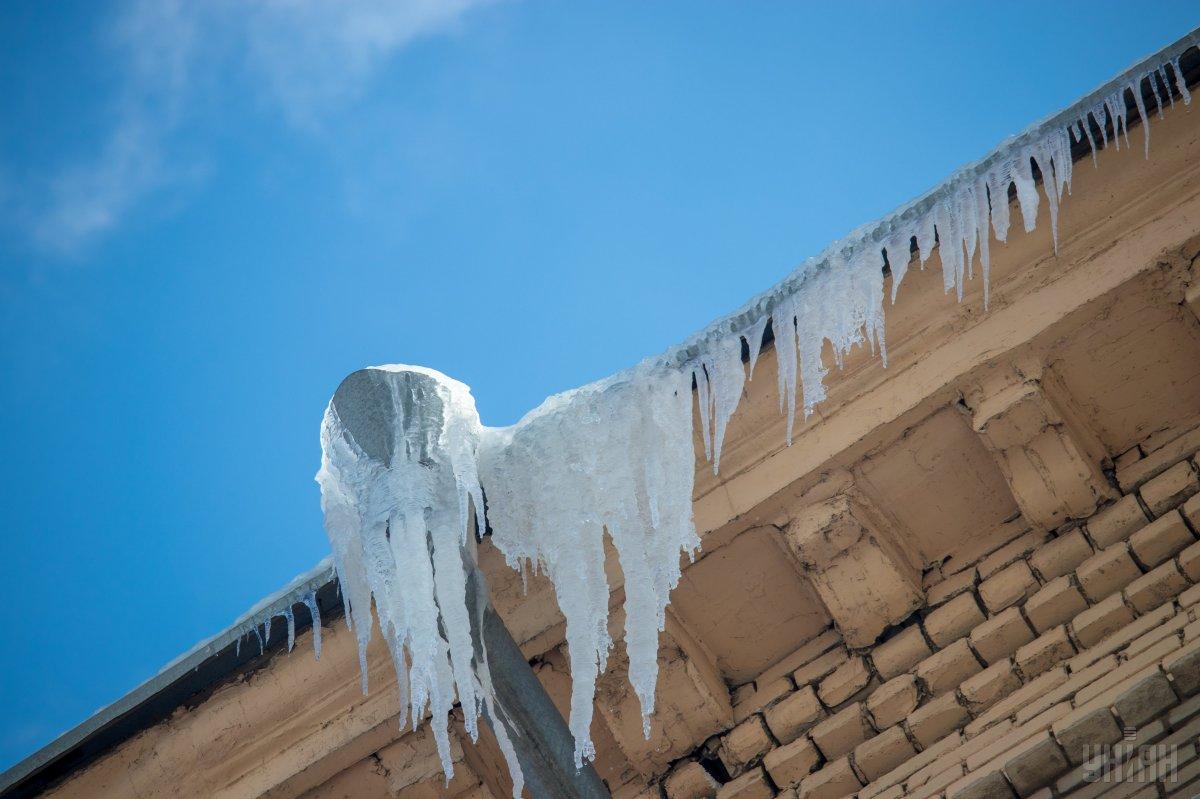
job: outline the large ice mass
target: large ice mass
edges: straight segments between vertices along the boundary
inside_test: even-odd
[[[790,443],[797,406],[807,417],[825,396],[822,349],[830,341],[836,366],[855,345],[870,345],[886,360],[884,325],[885,270],[890,270],[893,303],[914,254],[922,268],[937,247],[945,291],[961,296],[978,258],[986,299],[991,236],[1004,243],[1009,233],[1009,193],[1013,190],[1026,232],[1035,229],[1043,193],[1056,249],[1060,204],[1072,187],[1072,147],[1097,149],[1124,135],[1132,96],[1149,146],[1149,121],[1143,87],[1160,115],[1166,103],[1190,102],[1178,58],[1191,43],[1182,41],[1088,96],[1071,108],[1011,138],[982,160],[959,170],[936,189],[828,247],[773,288],[680,346],[612,378],[550,399],[511,428],[483,428],[467,386],[428,370],[392,366],[356,373],[377,382],[378,408],[328,408],[321,429],[323,457],[318,480],[348,620],[357,634],[366,687],[365,648],[372,634],[372,600],[414,725],[429,709],[448,773],[447,715],[457,697],[473,735],[478,713],[490,700],[485,662],[474,672],[460,556],[473,519],[482,531],[485,492],[492,539],[514,569],[540,569],[552,580],[565,618],[573,684],[570,721],[578,762],[595,754],[588,736],[595,685],[613,646],[608,631],[609,586],[605,573],[605,535],[619,556],[626,598],[624,639],[632,682],[645,714],[647,735],[654,703],[658,640],[671,590],[679,580],[681,558],[700,546],[690,513],[694,475],[693,414],[699,419],[703,454],[718,470],[725,428],[753,371],[768,324],[775,342],[780,399]],[[356,423],[347,413],[386,413],[394,426],[388,442],[363,442],[346,431]]]

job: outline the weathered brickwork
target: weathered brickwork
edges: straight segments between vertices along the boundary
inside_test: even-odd
[[[849,649],[842,641],[792,666],[786,692],[746,686],[738,704],[753,709],[753,716],[721,736],[720,752],[732,779],[725,795],[808,797],[956,797],[1101,795],[1079,775],[1094,747],[1117,745],[1131,729],[1150,730],[1158,741],[1200,725],[1200,679],[1200,544],[1195,533],[1200,511],[1196,464],[1188,451],[1166,465],[1138,451],[1118,468],[1143,470],[1124,493],[1082,523],[1071,522],[1060,532],[1024,534],[955,572],[943,575],[927,588],[925,607],[870,648]],[[1184,753],[1200,778],[1200,765],[1194,746]]]

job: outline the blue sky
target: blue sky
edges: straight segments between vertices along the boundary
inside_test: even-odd
[[[117,2],[8,2],[0,14],[0,404],[6,430],[0,474],[5,521],[0,536],[9,600],[0,649],[0,767],[11,764],[121,695],[327,553],[315,483],[320,413],[341,377],[360,366],[401,361],[432,366],[472,385],[485,424],[510,423],[552,393],[604,376],[661,350],[773,283],[822,245],[890,209],[1199,23],[1194,3],[1163,2],[1149,15],[1124,2],[1092,2],[1055,14],[1034,3],[476,2]]]

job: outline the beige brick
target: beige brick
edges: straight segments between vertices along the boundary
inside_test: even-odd
[[[844,757],[828,764],[817,772],[804,779],[797,790],[797,799],[840,799],[857,792],[861,785],[850,766],[848,759]]]
[[[897,723],[907,717],[917,705],[919,698],[919,693],[915,678],[910,674],[904,674],[890,680],[879,687],[866,699],[866,706],[877,728],[882,729]]]
[[[843,703],[867,686],[872,677],[864,659],[859,656],[854,656],[842,663],[820,682],[817,693],[821,701],[829,707],[834,707]]]
[[[664,787],[667,799],[710,799],[716,795],[719,785],[707,771],[696,761],[686,761],[677,765],[664,781]]]
[[[897,725],[890,728],[860,744],[854,751],[854,762],[863,776],[870,780],[877,779],[915,755],[916,751],[901,727]]]
[[[1166,432],[1141,443],[1145,454],[1143,459],[1135,462],[1117,474],[1117,479],[1123,490],[1127,491],[1132,487],[1138,486],[1200,449],[1200,427],[1196,427],[1182,434],[1166,440],[1170,433]]]
[[[1014,749],[1005,757],[1004,772],[1019,796],[1029,796],[1039,789],[1052,784],[1057,777],[1069,769],[1069,764],[1064,754],[1049,732],[1043,732],[1031,738]]]
[[[773,742],[761,717],[756,715],[735,727],[722,738],[718,751],[720,759],[730,774],[735,776],[741,773],[748,764],[756,760],[772,748]]]
[[[765,722],[776,739],[783,743],[794,741],[799,735],[825,716],[825,712],[811,687],[807,686],[790,695],[767,709],[764,713]]]
[[[1178,558],[1181,569],[1185,576],[1193,583],[1200,582],[1200,542],[1189,546],[1180,552]]]
[[[921,744],[922,748],[928,748],[947,735],[966,724],[970,718],[966,708],[961,705],[954,693],[948,693],[929,702],[915,710],[908,719],[908,727],[914,738]]]
[[[1033,640],[1034,634],[1022,616],[1018,608],[1012,607],[985,621],[971,632],[970,641],[976,652],[986,663],[993,664],[1011,655],[1021,646]]]
[[[1097,664],[1080,674],[1068,674],[1065,664],[1054,668],[1034,680],[1017,693],[1024,696],[1021,704],[1013,708],[1013,715],[1017,724],[1024,724],[1046,712],[1060,703],[1070,704],[1070,698],[1075,692],[1078,686],[1085,685],[1096,678],[1093,669],[1098,670],[1102,664]],[[1025,690],[1043,680],[1048,680],[1054,687],[1036,693],[1024,694]],[[1116,664],[1116,656],[1110,656],[1104,663],[1110,668],[1114,668]],[[999,705],[1007,704],[1011,700],[1007,699]]]
[[[1193,529],[1200,531],[1200,494],[1193,497],[1185,503],[1181,509],[1182,513],[1190,523]]]
[[[1126,658],[1131,658],[1155,646],[1162,640],[1169,637],[1178,639],[1180,631],[1186,631],[1189,621],[1188,613],[1183,613],[1173,616],[1163,623],[1139,636],[1130,642],[1123,651]],[[1167,609],[1174,611],[1174,603],[1169,601],[1161,606],[1158,610]],[[1139,620],[1155,615],[1155,611],[1142,616]],[[1135,627],[1137,622],[1129,627]]]
[[[1038,713],[1054,704],[1057,699],[1050,701],[1047,695],[1057,691],[1070,678],[1064,666],[1052,669],[1038,676],[1000,701],[966,725],[964,732],[970,737],[979,736],[985,730],[992,728],[1008,717],[1018,715],[1039,701],[1047,702],[1039,708]]]
[[[953,690],[966,679],[983,669],[970,650],[965,638],[959,640],[927,658],[916,666],[916,677],[922,681],[931,694],[936,695]]]
[[[938,741],[935,745],[923,749],[917,754],[907,759],[902,764],[871,783],[860,795],[860,799],[867,799],[867,795],[874,790],[880,790],[889,785],[894,784],[911,783],[915,788],[917,779],[923,781],[923,770],[940,760],[959,746],[963,739],[961,733],[955,732]]]
[[[904,790],[902,785],[898,784],[868,795],[865,789],[859,793],[860,799],[901,799],[904,795]],[[781,795],[780,799],[790,799]]]
[[[1093,554],[1092,548],[1080,529],[1075,529],[1047,543],[1031,554],[1028,559],[1030,566],[1044,580],[1050,580],[1070,573],[1081,563]]]
[[[1018,649],[1014,659],[1018,667],[1027,679],[1031,679],[1044,673],[1059,663],[1069,659],[1076,653],[1067,633],[1065,626],[1061,625],[1049,630],[1030,643]]]
[[[969,771],[976,770],[1001,763],[1006,756],[1038,735],[1049,730],[1053,723],[1071,712],[1070,702],[1061,702],[1052,706],[1024,724],[1009,726],[999,735],[990,730],[970,742],[976,744],[974,750],[966,756],[966,765]]]
[[[1166,676],[1157,670],[1125,689],[1117,698],[1113,704],[1115,710],[1125,725],[1135,727],[1143,725],[1175,705],[1178,700]]]
[[[986,579],[1023,556],[1034,550],[1045,541],[1046,535],[1041,532],[1032,530],[1023,534],[986,557],[979,563],[978,570],[981,579]]]
[[[1177,464],[1142,485],[1140,493],[1145,503],[1153,515],[1158,516],[1182,503],[1190,497],[1200,492],[1200,482],[1190,464],[1185,461]]]
[[[1180,606],[1184,608],[1189,608],[1200,603],[1200,585],[1196,585],[1188,589],[1181,593],[1177,600]]]
[[[1075,636],[1082,646],[1089,647],[1099,642],[1106,636],[1133,621],[1133,614],[1124,603],[1121,596],[1117,593],[1081,613],[1072,621],[1071,626]]]
[[[1179,511],[1172,511],[1140,530],[1130,538],[1130,545],[1135,555],[1145,566],[1152,568],[1162,563],[1195,542]]]
[[[755,692],[755,686],[753,682],[749,682],[738,686],[732,689],[730,693],[731,703],[736,706],[749,700]]]
[[[919,786],[908,795],[914,799],[922,799],[939,795],[946,787],[954,784],[964,773],[964,767],[961,762],[957,762],[947,767],[945,762],[931,764],[928,769],[924,769],[913,777],[913,780],[921,779]]]
[[[971,567],[947,578],[929,588],[926,595],[926,603],[928,607],[935,607],[973,588],[978,579],[978,569]]]
[[[884,680],[888,680],[910,669],[932,652],[917,624],[905,628],[891,638],[875,647],[871,654],[871,658],[876,670]]]
[[[1037,632],[1044,632],[1050,628],[1068,621],[1088,606],[1087,602],[1068,576],[1062,576],[1050,581],[1028,599],[1024,607],[1025,616]]]
[[[1087,530],[1096,546],[1102,549],[1126,539],[1149,521],[1135,495],[1128,495],[1094,515],[1086,523]]]
[[[814,659],[810,662],[794,671],[791,676],[796,686],[801,687],[809,684],[813,684],[832,672],[840,665],[848,659],[848,654],[844,648],[839,647],[823,654]]]
[[[753,684],[742,686],[738,691],[738,695],[734,699],[734,720],[739,723],[754,714],[759,712],[779,699],[793,692],[795,686],[787,676],[767,681],[757,681]]]
[[[1141,572],[1130,555],[1127,544],[1123,542],[1101,550],[1079,566],[1076,573],[1079,584],[1086,597],[1093,602],[1100,601],[1120,590],[1139,576]]]
[[[1075,765],[1079,765],[1090,758],[1096,747],[1115,743],[1122,738],[1122,730],[1107,706],[1091,709],[1085,709],[1071,713],[1053,725],[1052,731],[1070,762]]]
[[[1006,659],[991,666],[963,682],[960,687],[961,695],[966,701],[970,710],[974,713],[979,713],[994,704],[1000,699],[1020,687],[1021,683],[1013,668],[1012,662]]]
[[[892,780],[903,781],[915,787],[924,784],[932,774],[929,770],[935,767],[944,769],[948,755],[955,752],[965,739],[961,732],[955,731],[941,739],[931,746],[922,748],[921,752],[882,779],[880,783],[886,783]]]
[[[1012,799],[1014,795],[1012,789],[999,771],[993,769],[970,774],[949,786],[946,792],[946,799]]]
[[[830,628],[817,636],[807,641],[798,648],[762,672],[756,680],[756,684],[761,686],[782,677],[788,677],[806,665],[813,662],[821,655],[841,644],[841,637],[835,628]]]
[[[1161,627],[1174,615],[1174,608],[1170,605],[1164,605],[1140,617],[1133,623],[1121,629],[1118,633],[1108,637],[1098,646],[1094,645],[1073,658],[1069,665],[1072,672],[1077,672],[1104,657],[1123,648],[1135,639]]]
[[[1027,563],[1020,559],[981,583],[978,590],[980,598],[990,613],[994,614],[1008,607],[1021,603],[1038,589],[1038,583]]]
[[[716,799],[772,799],[775,793],[762,768],[755,768],[722,786],[716,795]]]
[[[1089,703],[1111,705],[1124,690],[1138,680],[1153,672],[1159,672],[1158,663],[1181,647],[1177,637],[1171,636],[1136,656],[1127,660],[1095,677],[1090,683],[1079,688],[1073,700],[1077,708]]]
[[[849,753],[872,733],[863,712],[862,703],[855,703],[824,720],[813,728],[810,736],[827,761]]]
[[[1163,668],[1171,676],[1173,689],[1181,696],[1188,697],[1200,693],[1200,643],[1190,643],[1182,651],[1173,654],[1164,659]]]
[[[776,785],[782,788],[795,786],[814,769],[820,761],[820,754],[809,738],[799,738],[791,743],[768,752],[763,760],[763,765]]]
[[[1125,595],[1128,602],[1138,613],[1145,613],[1175,596],[1188,586],[1188,582],[1173,560],[1169,560],[1131,583],[1125,590]]]
[[[1189,643],[1200,637],[1200,620],[1189,624],[1184,628],[1183,633],[1184,642]]]
[[[986,619],[973,593],[967,592],[959,595],[929,613],[923,621],[925,630],[934,645],[941,648],[966,635],[977,625]]]
[[[1135,445],[1119,455],[1114,460],[1114,470],[1125,470],[1144,457],[1143,453],[1140,446]]]

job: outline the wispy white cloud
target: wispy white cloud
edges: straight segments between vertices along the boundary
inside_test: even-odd
[[[250,88],[289,125],[305,129],[317,128],[326,114],[364,95],[380,68],[414,41],[453,30],[466,12],[491,0],[212,0],[131,0],[113,24],[110,43],[121,59],[126,78],[120,96],[113,99],[115,124],[96,143],[95,154],[21,187],[25,206],[21,211],[39,245],[52,250],[76,251],[118,226],[151,195],[170,186],[194,171],[178,151],[176,139],[204,108],[222,108],[222,95],[233,87]]]

